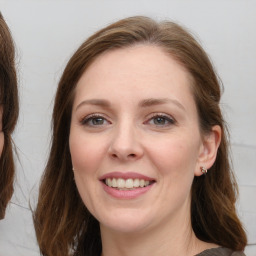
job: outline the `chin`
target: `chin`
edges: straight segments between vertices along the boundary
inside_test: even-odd
[[[140,212],[140,214],[139,215],[137,211],[127,211],[127,209],[126,208],[125,212],[120,212],[120,210],[118,214],[113,214],[110,216],[106,216],[100,220],[99,221],[101,226],[109,230],[113,230],[114,232],[127,233],[132,233],[136,232],[137,233],[146,229],[152,221],[147,220],[146,216]]]

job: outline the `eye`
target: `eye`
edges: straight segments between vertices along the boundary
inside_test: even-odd
[[[91,127],[99,127],[104,126],[110,124],[110,123],[107,119],[100,115],[96,114],[92,114],[92,115],[87,116],[83,118],[83,119],[79,122],[83,125]]]
[[[150,117],[146,123],[150,124],[151,125],[162,127],[165,127],[175,124],[175,120],[170,116],[165,114],[154,114],[154,115]]]

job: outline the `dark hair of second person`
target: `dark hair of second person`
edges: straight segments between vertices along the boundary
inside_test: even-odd
[[[0,14],[0,97],[1,119],[1,144],[3,147],[1,152],[0,163],[0,219],[4,218],[7,205],[11,198],[13,193],[13,186],[15,174],[14,162],[13,157],[13,144],[11,135],[14,129],[17,122],[19,109],[18,103],[18,99],[17,78],[15,64],[15,49],[13,40],[9,29],[1,13]]]

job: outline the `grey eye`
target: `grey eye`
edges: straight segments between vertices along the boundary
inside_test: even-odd
[[[101,126],[107,124],[108,122],[104,117],[100,116],[89,116],[87,117],[81,121],[81,124],[87,126],[92,126],[90,127],[97,126]]]
[[[148,123],[152,125],[159,126],[165,126],[163,127],[171,125],[175,123],[174,119],[173,119],[170,117],[166,115],[162,115],[158,114],[149,119]]]
[[[153,120],[154,124],[157,125],[164,125],[168,123],[168,120],[166,118],[162,117],[155,117]]]
[[[104,119],[99,117],[94,117],[96,118],[91,118],[91,123],[94,125],[100,125],[104,124]]]

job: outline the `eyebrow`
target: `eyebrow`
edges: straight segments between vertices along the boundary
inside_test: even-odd
[[[172,103],[184,110],[185,110],[185,108],[179,101],[175,99],[163,98],[149,98],[141,101],[140,101],[138,105],[143,108],[148,107],[159,105],[167,104],[168,103]],[[108,100],[100,99],[88,99],[90,100],[85,100],[80,103],[76,108],[76,110],[82,106],[85,105],[93,105],[107,108],[111,108],[111,104]]]
[[[157,105],[161,105],[169,103],[173,103],[174,104],[180,108],[184,110],[185,110],[185,108],[179,101],[175,99],[165,98],[158,98],[160,99],[154,98],[151,98],[143,100],[139,103],[140,108],[141,107],[148,107]]]
[[[76,110],[82,106],[85,105],[92,105],[99,106],[107,108],[110,108],[111,105],[109,101],[101,99],[92,99],[88,100],[85,100],[80,103],[76,108]]]

